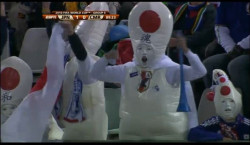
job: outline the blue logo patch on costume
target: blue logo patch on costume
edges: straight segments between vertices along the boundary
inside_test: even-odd
[[[132,72],[134,73],[130,73],[130,77],[133,77],[138,76],[138,72]]]

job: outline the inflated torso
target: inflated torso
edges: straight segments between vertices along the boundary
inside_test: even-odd
[[[85,120],[78,122],[71,122],[64,119],[67,113],[68,106],[72,95],[74,80],[75,75],[77,71],[78,65],[75,57],[66,65],[66,71],[65,78],[63,86],[63,107],[62,114],[60,120],[63,124],[65,128],[64,129],[64,133],[63,140],[73,141],[94,140],[106,140],[107,136],[108,128],[108,119],[105,109],[104,86],[104,82],[98,81],[92,84],[88,85],[82,84],[82,95],[80,98],[80,102],[86,114]]]
[[[138,67],[132,67],[127,69],[127,73],[124,88],[125,86],[124,96],[122,96],[120,111],[120,115],[121,119],[120,124],[120,139],[129,140],[137,139],[177,140],[182,140],[186,139],[186,134],[188,130],[188,117],[187,113],[181,112],[176,112],[179,103],[180,91],[180,87],[172,87],[167,81],[165,75],[167,70],[163,68],[154,70],[146,70],[152,73],[147,72],[145,76],[152,79],[145,81],[145,86],[140,89],[141,93],[137,90],[141,82],[141,69]]]

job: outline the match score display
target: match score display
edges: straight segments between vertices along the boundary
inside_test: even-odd
[[[43,18],[46,19],[51,19],[68,20],[116,20],[120,17],[119,16],[118,14],[109,14],[109,12],[107,11],[53,11],[52,14],[43,14]]]

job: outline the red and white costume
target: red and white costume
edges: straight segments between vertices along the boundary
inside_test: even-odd
[[[121,83],[122,93],[120,107],[120,119],[119,138],[123,140],[159,139],[164,140],[182,140],[186,139],[186,135],[189,128],[198,124],[198,121],[194,124],[190,123],[192,120],[196,120],[192,113],[196,113],[195,106],[193,98],[188,98],[192,112],[188,113],[180,112],[176,111],[179,103],[180,91],[179,82],[180,84],[180,66],[164,54],[173,29],[173,19],[171,13],[165,5],[160,2],[140,2],[131,10],[128,21],[129,31],[134,53],[134,58],[132,62],[129,62],[122,65],[112,66],[107,66],[108,60],[104,57],[96,62],[92,71],[93,77],[106,82]],[[190,50],[185,54],[192,66],[184,66],[185,81],[190,81],[202,77],[206,72],[205,68],[197,55],[192,53]],[[192,88],[189,86],[188,92]]]

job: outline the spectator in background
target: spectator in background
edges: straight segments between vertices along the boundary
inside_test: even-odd
[[[24,37],[25,34],[28,28],[27,19],[28,21],[28,13],[30,13],[30,8],[25,5],[21,2],[17,2],[12,4],[10,9],[8,13],[8,17],[10,25],[10,43],[11,55],[18,56],[21,48]]]
[[[193,52],[198,54],[201,60],[203,60],[204,59],[205,49],[208,44],[213,41],[215,37],[214,30],[216,11],[214,5],[204,2],[187,2],[180,6],[175,10],[174,21],[174,30],[182,30],[183,33],[186,37],[188,46]],[[172,38],[170,41],[170,47],[176,47],[176,38]],[[174,57],[178,56],[177,52],[173,52]],[[177,50],[175,49],[171,50],[170,51],[170,52],[174,50]],[[176,60],[176,57],[172,59]],[[171,53],[170,56],[171,58]]]
[[[27,15],[27,20],[28,28],[34,28],[41,27],[45,27],[45,23],[43,18],[42,17],[42,2],[20,2],[24,5],[28,7],[29,7],[30,10],[28,14]]]
[[[2,55],[3,49],[7,40],[7,23],[5,11],[5,7],[4,2],[1,2],[1,21],[0,19],[1,25],[1,44],[0,55]]]
[[[116,20],[116,25],[120,23],[121,20],[128,19],[129,14],[132,9],[135,5],[137,3],[133,2],[123,2],[120,4],[121,6],[117,12],[119,15],[119,17],[117,21]]]
[[[223,47],[219,44],[216,37],[215,38],[212,42],[208,44],[205,50],[205,58],[209,57],[216,54],[225,53],[225,51]],[[220,6],[220,2],[210,2],[210,4],[213,4],[216,9]]]
[[[174,15],[176,8],[179,7],[179,6],[184,4],[185,3],[187,2],[163,2],[169,9],[171,11],[172,15]]]
[[[210,118],[198,126],[191,129],[188,135],[188,141],[214,141],[245,140],[249,140],[250,128],[249,119],[245,117],[241,114],[242,104],[242,97],[228,78],[225,72],[219,69],[215,69],[213,72],[213,81],[217,83],[214,86],[214,96],[211,98],[214,102],[215,108],[217,115]],[[224,90],[231,90],[230,92]]]
[[[208,58],[204,60],[204,64],[207,69],[208,73],[204,78],[205,85],[208,89],[212,85],[211,83],[212,71],[215,69],[221,69],[229,73],[232,81],[235,86],[241,89],[242,93],[243,105],[243,111],[244,115],[248,118],[250,117],[250,110],[249,106],[250,92],[249,88],[250,80],[250,47],[249,43],[250,37],[250,19],[249,6],[249,2],[221,2],[221,3],[217,10],[216,24],[215,29],[218,42],[224,49],[226,53],[215,55]]]
[[[186,38],[188,48],[189,48],[200,57],[201,60],[203,60],[205,55],[205,49],[209,43],[213,41],[215,38],[214,27],[215,23],[216,11],[214,5],[204,2],[186,2],[178,7],[175,11],[174,20],[174,30],[173,34],[180,29]],[[200,100],[200,96],[201,96],[204,88],[205,88],[201,78],[197,80],[191,82],[194,91],[195,89],[194,94],[197,107],[198,105]],[[176,39],[174,35],[173,35],[171,39],[170,40],[168,52],[169,57],[174,61],[179,63],[178,49],[175,49],[177,45]],[[185,56],[184,57],[184,63],[188,65],[188,62]]]

